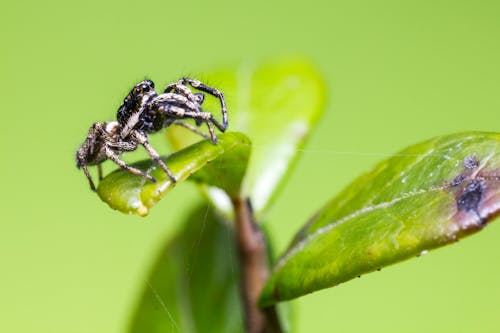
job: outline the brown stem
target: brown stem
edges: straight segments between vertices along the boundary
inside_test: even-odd
[[[263,234],[258,225],[255,223],[251,206],[249,200],[241,199],[235,199],[233,202],[236,214],[236,224],[237,244],[239,252],[240,262],[242,273],[241,290],[241,294],[244,305],[245,323],[247,333],[281,333],[282,331],[275,307],[271,307],[264,309],[259,309],[257,303],[259,295],[269,275],[269,267],[267,255],[266,242]]]

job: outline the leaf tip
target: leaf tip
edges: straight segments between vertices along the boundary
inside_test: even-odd
[[[138,215],[142,217],[144,217],[148,215],[149,214],[149,210],[146,206],[142,205],[136,210],[137,215]]]

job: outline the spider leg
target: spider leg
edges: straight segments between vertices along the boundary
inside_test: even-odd
[[[228,125],[221,124],[212,116],[210,120],[210,122],[212,122],[221,132],[225,132],[225,129],[226,131]]]
[[[216,127],[223,132],[227,129],[228,125],[228,120],[227,109],[224,97],[222,92],[215,88],[206,85],[197,80],[188,78],[182,78],[179,82],[184,85],[187,83],[193,87],[199,90],[207,93],[219,99],[221,105],[222,119],[222,125],[214,119],[212,121]]]
[[[107,146],[116,150],[127,152],[133,151],[137,149],[137,143],[122,141],[114,142],[116,141],[109,141],[108,143],[107,141]]]
[[[203,120],[206,124],[210,135],[211,142],[214,144],[217,144],[217,138],[215,134],[214,130],[210,122],[212,122],[216,119],[214,119],[212,114],[207,112],[191,112],[189,111],[185,113],[187,117],[192,118],[196,121],[201,123]]]
[[[82,165],[81,168],[83,169],[84,173],[88,179],[89,183],[90,186],[92,191],[96,192],[96,188],[91,176],[86,165]]]
[[[125,162],[118,158],[118,156],[107,146],[106,146],[104,151],[107,157],[110,159],[123,169],[133,174],[144,177],[154,183],[156,182],[155,178],[143,171],[128,165]]]
[[[137,140],[145,149],[151,157],[166,173],[174,184],[175,183],[177,182],[177,179],[170,169],[167,166],[160,158],[160,156],[149,143],[146,135],[143,134],[137,131],[135,131],[133,135]]]
[[[96,191],[96,187],[91,175],[88,169],[87,164],[96,164],[95,157],[96,152],[101,149],[102,141],[110,137],[103,127],[102,123],[96,122],[90,127],[87,136],[84,142],[80,147],[77,152],[76,157],[77,163],[77,167],[83,169],[84,173],[88,180],[91,190]],[[100,167],[101,167],[100,163],[96,163],[99,169],[99,180],[103,179],[102,178],[102,173]]]
[[[217,143],[217,139],[213,129],[210,123],[213,119],[213,115],[211,113],[207,112],[193,111],[187,110],[181,107],[169,104],[159,105],[161,106],[157,109],[161,112],[163,112],[168,116],[179,118],[190,118],[192,119],[202,121],[206,123],[209,131],[212,143],[215,144]]]
[[[177,82],[172,83],[168,85],[167,86],[164,91],[164,93],[168,93],[172,91],[176,92],[175,93],[183,95],[187,97],[191,100],[196,101],[196,98],[189,88],[183,84],[182,79]]]
[[[174,120],[174,121],[170,123],[173,125],[181,126],[207,139],[210,137],[204,133],[200,131],[195,127],[183,122],[179,120]]]
[[[190,100],[196,102],[200,105],[203,101],[204,97],[203,94],[197,93],[192,93],[190,89],[185,85],[186,83],[190,85],[194,88],[207,93],[219,99],[221,106],[222,118],[222,124],[213,118],[210,120],[217,128],[223,132],[227,129],[228,125],[228,120],[227,109],[224,96],[222,92],[215,88],[206,85],[197,80],[188,78],[181,78],[178,82],[172,83],[167,86],[164,91],[166,93],[173,91],[186,96]]]
[[[203,103],[205,96],[203,93],[194,93],[193,95],[197,97],[198,99],[198,104],[202,105],[201,104]]]
[[[103,178],[103,176],[102,165],[100,164],[97,165],[98,173],[98,178],[100,182]]]
[[[194,102],[190,95],[195,96],[189,90],[188,95],[181,94],[177,93],[164,93],[156,97],[154,102],[154,106],[162,103],[166,103],[185,107],[185,108],[195,111],[200,109],[199,103],[194,96]]]
[[[208,121],[207,124],[206,122],[209,131],[212,144],[217,144],[217,138],[214,132],[214,130],[212,126]]]

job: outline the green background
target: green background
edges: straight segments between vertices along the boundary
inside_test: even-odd
[[[407,145],[438,135],[467,130],[498,131],[500,108],[500,2],[494,1],[322,1],[291,2],[269,1],[127,2],[11,1],[0,4],[0,95],[2,127],[0,254],[0,332],[122,332],[158,250],[178,226],[176,222],[201,198],[191,184],[180,185],[146,219],[114,212],[89,191],[84,175],[75,168],[74,153],[93,121],[111,119],[131,85],[147,76],[162,86],[180,77],[243,60],[255,61],[283,55],[296,54],[311,57],[323,74],[328,86],[328,106],[325,116],[303,151],[296,169],[265,221],[276,240],[275,248],[281,252],[297,229],[329,198],[375,162]],[[500,326],[496,316],[500,308],[500,226],[495,222],[483,232],[455,245],[295,301],[299,332],[499,332]],[[152,140],[159,151],[168,152],[161,135]],[[142,157],[135,153],[130,160]]]

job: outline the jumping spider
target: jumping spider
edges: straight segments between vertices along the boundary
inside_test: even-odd
[[[180,125],[210,140],[214,144],[218,143],[212,124],[224,133],[228,126],[228,120],[225,102],[222,92],[193,79],[183,78],[176,82],[167,85],[163,93],[158,95],[154,88],[154,83],[149,80],[139,82],[130,92],[124,100],[117,113],[117,121],[108,121],[103,123],[95,122],[90,128],[86,139],[76,153],[77,167],[83,169],[92,190],[97,191],[87,167],[93,165],[98,167],[99,180],[102,180],[102,172],[101,163],[109,159],[130,173],[144,177],[152,182],[156,181],[152,176],[143,171],[128,165],[117,156],[123,153],[136,150],[138,146],[142,145],[151,157],[166,173],[172,181],[176,182],[175,176],[161,159],[159,155],[150,145],[148,141],[148,134],[157,132],[171,125]],[[222,114],[222,125],[210,112],[203,112],[201,106],[205,97],[204,92],[219,98]],[[209,137],[195,127],[181,121],[183,119],[194,119],[197,126],[206,124],[210,135]],[[193,93],[187,84],[201,92]]]

